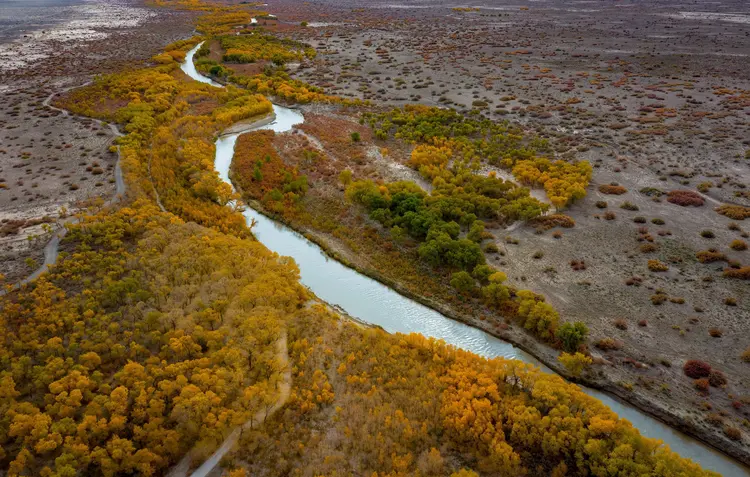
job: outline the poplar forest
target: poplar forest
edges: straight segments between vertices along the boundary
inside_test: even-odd
[[[191,468],[198,467],[236,431],[240,435],[211,475],[318,476],[700,476],[719,475],[647,437],[577,385],[518,360],[482,357],[420,334],[392,334],[351,319],[300,283],[300,271],[293,259],[273,253],[257,240],[241,211],[248,205],[303,233],[341,261],[425,303],[500,336],[511,331],[544,351],[558,371],[575,381],[596,368],[591,352],[608,343],[589,341],[589,326],[558,311],[540,291],[512,280],[499,262],[498,231],[520,225],[567,231],[577,224],[565,211],[591,193],[591,162],[556,154],[556,144],[513,122],[421,104],[394,106],[338,95],[292,76],[286,65],[314,61],[320,54],[308,43],[286,36],[260,4],[198,0],[152,0],[149,6],[186,15],[195,25],[195,36],[163,46],[154,57],[93,78],[92,83],[57,94],[50,104],[73,115],[116,125],[122,135],[113,141],[127,190],[113,201],[93,201],[70,215],[56,262],[34,280],[20,285],[0,277],[5,292],[0,298],[0,475],[45,477],[165,475],[187,457]],[[289,134],[257,129],[239,136],[230,172],[235,191],[214,169],[217,137],[233,125],[268,121],[273,113],[272,102],[303,109],[306,121]],[[180,69],[188,51],[202,43],[193,60],[198,71],[223,85],[218,87],[192,80]],[[722,372],[694,366],[706,389],[721,387]],[[389,157],[401,165],[390,173],[376,165]]]

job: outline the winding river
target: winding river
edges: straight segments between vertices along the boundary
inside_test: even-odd
[[[444,340],[448,343],[486,357],[502,357],[518,359],[539,366],[547,372],[553,372],[532,356],[508,343],[477,329],[451,319],[398,293],[386,286],[349,268],[330,258],[317,246],[296,232],[247,206],[243,213],[249,225],[254,221],[253,233],[267,248],[281,255],[292,257],[300,268],[302,283],[323,300],[333,305],[338,305],[350,315],[368,323],[380,326],[389,332],[416,333]],[[630,421],[643,435],[661,440],[677,453],[727,477],[750,476],[750,471],[738,462],[634,408],[603,393],[583,386],[586,393],[602,401],[621,417]],[[275,120],[267,124],[222,136],[216,141],[215,167],[222,180],[232,185],[228,175],[237,139],[242,133],[252,130],[270,129],[278,133],[290,131],[294,125],[304,122],[303,114],[291,109],[274,105]],[[193,64],[193,57],[201,43],[187,54],[182,70],[193,79],[218,87],[222,85],[198,73]]]

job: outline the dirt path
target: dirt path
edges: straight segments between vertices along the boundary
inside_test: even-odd
[[[206,477],[218,465],[221,460],[235,445],[239,439],[243,430],[250,427],[252,423],[263,422],[283,406],[288,399],[291,387],[291,369],[288,362],[287,343],[287,337],[285,329],[277,343],[277,357],[283,368],[282,379],[279,385],[279,396],[275,404],[269,409],[261,409],[249,420],[244,424],[234,429],[216,451],[199,467],[192,473],[188,475],[191,477]],[[187,477],[191,461],[189,452],[180,461],[177,465],[173,467],[167,475],[169,477]]]
[[[19,287],[28,283],[34,280],[47,270],[49,266],[56,262],[58,256],[60,240],[66,235],[67,231],[64,224],[71,223],[76,223],[78,219],[74,217],[70,217],[60,222],[61,228],[53,233],[52,237],[44,248],[44,262],[32,273],[18,282],[14,287]],[[117,149],[118,155],[114,173],[116,189],[114,196],[107,200],[104,204],[105,207],[113,204],[119,201],[122,196],[126,193],[126,186],[123,177],[121,166],[121,155],[119,145]],[[91,120],[101,126],[104,126],[104,122],[100,120],[81,116],[72,115],[66,110],[51,105],[51,101],[56,95],[65,93],[71,90],[84,87],[92,82],[88,82],[81,85],[65,88],[57,92],[51,94],[44,100],[43,105],[46,107],[59,112],[66,117],[79,117],[83,119]],[[116,137],[124,136],[114,124],[108,123],[107,125]],[[4,295],[9,291],[5,290],[0,290],[0,296]]]
[[[60,112],[63,116],[70,117],[78,117],[82,119],[90,120],[101,126],[105,123],[97,119],[80,116],[72,115],[66,110],[51,105],[52,99],[59,94],[65,93],[74,89],[82,88],[92,83],[90,81],[81,85],[65,88],[48,96],[43,103],[43,105],[55,111]],[[115,202],[119,196],[125,195],[126,187],[122,173],[120,159],[120,150],[118,145],[118,159],[115,166],[115,183],[116,187],[115,196],[106,202],[107,205]],[[108,127],[116,137],[120,137],[124,136],[115,125],[111,123],[107,123]]]

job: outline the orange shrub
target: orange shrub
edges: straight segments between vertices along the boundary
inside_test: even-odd
[[[737,220],[743,220],[746,218],[750,218],[750,207],[745,207],[737,205],[723,205],[715,209],[718,213],[732,219]]]
[[[746,280],[750,280],[750,266],[746,266],[738,269],[730,268],[724,269],[723,273],[725,277]]]
[[[723,254],[714,249],[710,249],[705,251],[700,251],[696,253],[696,257],[700,263],[712,263],[718,261],[726,261],[727,257]]]
[[[649,260],[647,265],[649,269],[650,270],[654,272],[661,272],[666,271],[669,269],[668,265],[664,263],[657,259],[653,259]]]
[[[620,195],[624,194],[628,191],[625,187],[615,184],[604,184],[599,186],[598,190],[602,193],[612,195]]]

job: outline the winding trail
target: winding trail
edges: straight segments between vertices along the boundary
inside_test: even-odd
[[[279,395],[274,404],[269,408],[264,408],[258,411],[244,424],[234,429],[215,452],[205,460],[203,464],[190,474],[189,477],[206,477],[219,464],[221,460],[235,445],[241,436],[243,430],[252,428],[253,423],[263,423],[286,403],[289,397],[292,381],[291,370],[288,359],[287,336],[285,329],[276,344],[276,358],[282,368],[281,379],[277,384]],[[187,473],[191,463],[190,453],[187,453],[180,461],[166,476],[171,477],[188,477]]]
[[[56,263],[59,253],[59,244],[62,239],[67,233],[66,223],[74,224],[78,222],[77,217],[71,216],[58,223],[58,230],[56,230],[44,248],[44,262],[35,270],[31,274],[14,284],[11,290],[18,288],[36,279],[52,265]],[[114,174],[115,182],[115,194],[103,204],[106,207],[116,203],[126,194],[126,185],[123,176],[121,166],[121,152],[118,145],[117,150],[118,157],[115,166]],[[67,117],[84,119],[88,121],[92,121],[101,126],[106,125],[103,121],[92,118],[70,114],[67,110],[53,106],[51,103],[52,99],[59,94],[63,94],[74,89],[81,88],[92,83],[90,81],[80,85],[68,87],[51,94],[41,103],[46,107],[52,110],[60,112],[63,116]],[[116,138],[124,136],[115,125],[111,123],[107,123],[107,125]],[[9,292],[6,288],[0,291],[0,297]]]

